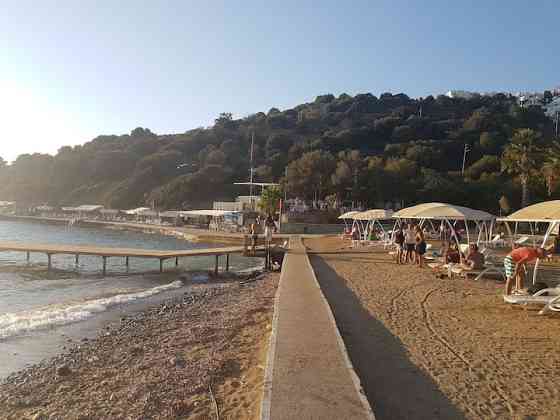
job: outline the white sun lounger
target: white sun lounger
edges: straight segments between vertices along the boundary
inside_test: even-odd
[[[523,305],[534,304],[540,304],[544,305],[543,309],[538,314],[544,314],[550,311],[555,312],[560,312],[560,286],[543,289],[532,295],[507,295],[503,297],[506,303]]]

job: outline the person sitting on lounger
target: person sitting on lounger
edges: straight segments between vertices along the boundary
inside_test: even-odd
[[[512,250],[504,259],[504,266],[506,278],[505,295],[510,295],[512,292],[514,279],[515,281],[515,292],[521,292],[524,285],[524,276],[526,265],[537,260],[547,256],[547,251],[543,248],[519,247]]]
[[[459,251],[455,242],[453,242],[448,245],[444,252],[443,256],[443,260],[445,264],[456,264],[460,263],[461,257],[461,255]]]
[[[483,270],[485,262],[485,256],[480,252],[477,244],[470,244],[469,248],[469,252],[466,258],[461,264],[463,270]]]

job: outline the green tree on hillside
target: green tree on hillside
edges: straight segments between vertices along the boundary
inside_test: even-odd
[[[546,180],[548,196],[550,197],[555,189],[560,178],[560,142],[554,142],[551,147],[547,151],[546,158],[542,170]]]
[[[539,162],[541,155],[541,150],[537,142],[540,136],[539,133],[531,129],[518,129],[511,140],[511,142],[504,150],[502,157],[502,171],[518,177],[521,183],[522,193],[521,206],[526,207],[529,202],[529,179],[539,170]]]

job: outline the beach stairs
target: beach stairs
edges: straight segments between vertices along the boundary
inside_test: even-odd
[[[321,290],[300,237],[293,237],[290,241],[290,250],[285,256],[275,302],[274,316],[265,377],[265,388],[261,413],[261,420],[299,419],[375,419],[374,414],[364,394],[357,376],[354,370],[330,308]]]

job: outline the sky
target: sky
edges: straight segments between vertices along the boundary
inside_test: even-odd
[[[220,112],[232,112],[235,118],[276,107],[284,110],[313,99],[320,94],[403,92],[412,97],[441,94],[453,89],[480,91],[543,91],[560,85],[559,0],[533,2],[510,0],[457,2],[443,1],[293,1],[178,1],[0,0],[0,120],[2,124],[0,156],[10,162],[22,153],[55,153],[61,146],[82,144],[101,134],[124,134],[141,125],[159,134],[180,133],[196,127],[209,126]]]

